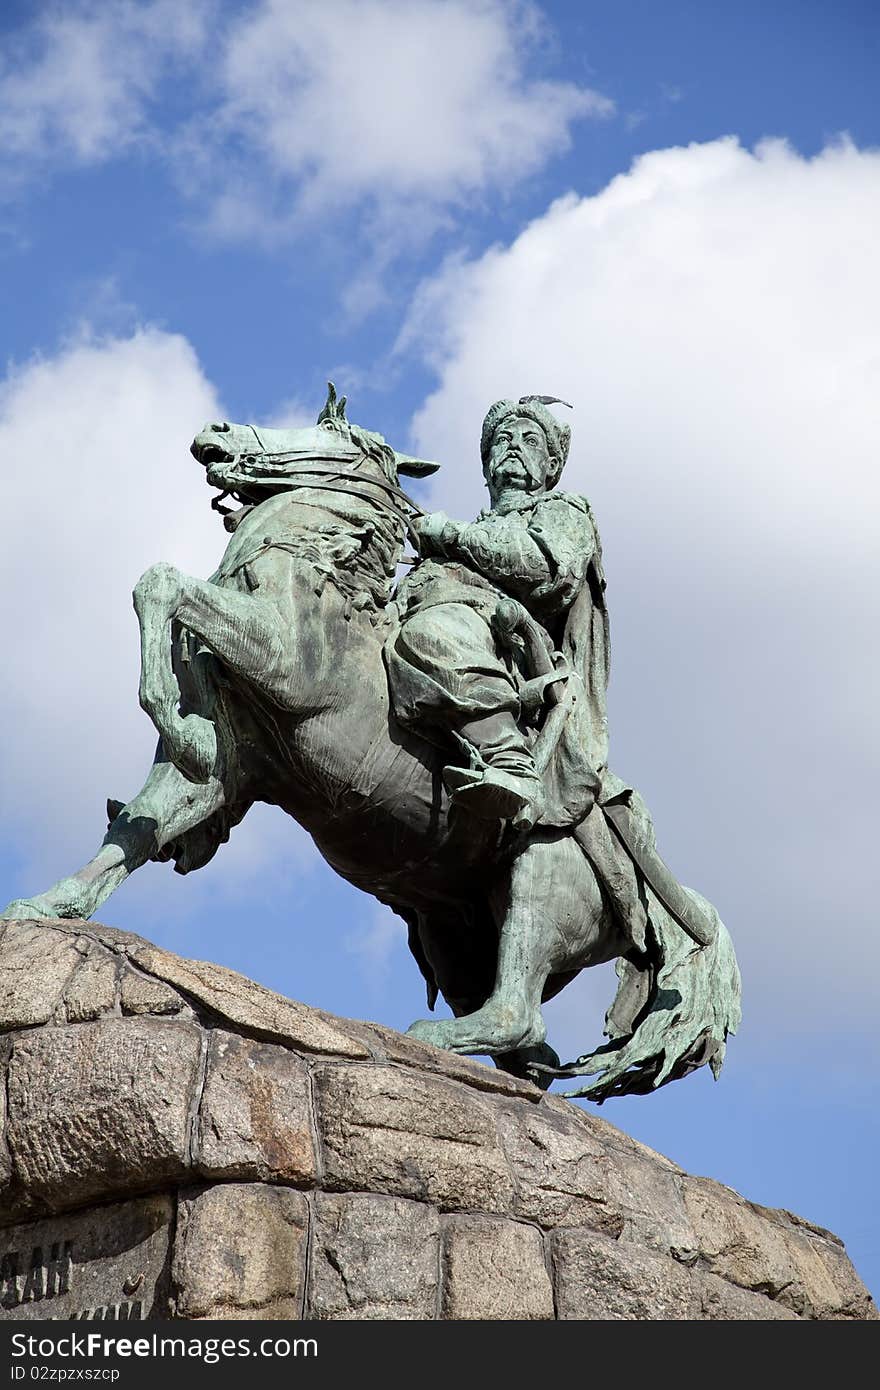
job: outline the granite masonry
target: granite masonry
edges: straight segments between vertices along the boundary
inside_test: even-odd
[[[377,1025],[340,1019],[282,997],[218,965],[181,959],[138,937],[92,923],[55,921],[4,925],[0,948],[0,1318],[11,1319],[677,1319],[873,1319],[879,1316],[837,1237],[786,1211],[763,1209],[710,1179],[692,1177],[596,1115],[477,1062],[448,1055]]]

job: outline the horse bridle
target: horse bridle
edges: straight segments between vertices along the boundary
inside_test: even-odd
[[[260,447],[253,455],[243,452],[235,456],[232,462],[260,461],[264,463],[302,462],[301,478],[285,476],[277,480],[280,487],[291,490],[313,486],[312,479],[320,479],[320,489],[359,497],[391,515],[394,520],[400,522],[410,540],[417,548],[418,540],[411,523],[413,516],[425,516],[424,511],[398,486],[385,479],[367,478],[357,471],[366,456],[361,450],[353,450],[345,462],[359,461],[351,468],[340,467],[334,463],[339,456],[337,451],[328,451],[324,456],[314,451],[270,451],[257,426],[252,424],[248,426]],[[356,479],[389,494],[389,500],[346,484],[348,479]],[[223,491],[211,501],[212,508],[227,516],[231,510],[221,505],[225,498],[235,493],[235,487]],[[391,498],[409,509],[407,513],[393,504]]]

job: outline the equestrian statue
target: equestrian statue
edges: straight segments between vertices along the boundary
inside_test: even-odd
[[[133,590],[142,650],[140,703],[160,733],[156,758],[142,789],[128,803],[108,802],[109,827],[101,848],[86,866],[40,895],[9,904],[6,919],[89,918],[126,877],[148,860],[171,860],[182,874],[207,864],[256,800],[278,805],[307,829],[323,857],[344,878],[390,907],[406,922],[410,948],[426,981],[430,1010],[441,993],[453,1017],[416,1021],[409,1034],[455,1053],[489,1055],[499,1067],[547,1086],[556,1078],[590,1078],[568,1094],[592,1098],[647,1092],[708,1062],[716,1076],[740,1016],[740,979],[730,938],[711,903],[678,882],[657,852],[652,822],[639,793],[609,771],[606,708],[609,636],[601,546],[589,502],[558,487],[570,446],[570,430],[549,407],[565,404],[547,395],[497,401],[485,417],[479,449],[490,505],[470,524],[421,510],[400,486],[400,475],[423,477],[438,466],[397,452],[380,435],[350,423],[332,385],[315,427],[281,430],[221,422],[206,425],[191,444],[231,536],[218,570],[205,582],[164,563],[151,566]],[[563,1065],[547,1041],[541,1007],[586,968],[615,960],[619,986],[605,1020],[607,1042]],[[396,583],[407,536],[417,553],[412,569]]]

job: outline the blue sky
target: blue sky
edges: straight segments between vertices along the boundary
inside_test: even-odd
[[[129,594],[142,569],[159,558],[208,574],[225,540],[187,443],[209,416],[290,423],[316,414],[328,375],[349,394],[353,419],[444,464],[421,496],[459,517],[479,508],[478,423],[495,396],[547,391],[575,403],[568,486],[591,497],[605,544],[612,626],[611,764],[647,796],[668,862],[717,904],[733,935],[744,972],[745,1020],[718,1085],[701,1073],[650,1098],[608,1103],[603,1115],[696,1173],[710,1174],[763,1204],[786,1206],[840,1234],[872,1291],[880,1292],[880,1242],[874,1194],[877,1146],[877,677],[876,438],[880,125],[876,97],[880,20],[871,3],[496,3],[492,0],[293,0],[250,4],[7,4],[0,29],[0,270],[4,363],[0,416],[6,487],[0,613],[6,658],[0,700],[0,899],[37,891],[86,859],[101,838],[103,798],[134,795],[151,759],[152,731],[137,705],[137,639]],[[313,1005],[402,1027],[423,1013],[422,985],[398,920],[331,874],[298,827],[258,807],[210,867],[186,879],[149,865],[102,908],[101,918],[186,954],[217,959]],[[572,1056],[596,1044],[613,987],[607,971],[592,971],[547,1009],[552,1041]]]

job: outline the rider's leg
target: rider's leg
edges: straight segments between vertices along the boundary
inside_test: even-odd
[[[169,564],[154,564],[136,585],[133,597],[141,631],[142,665],[139,701],[158,729],[170,759],[193,782],[206,783],[215,771],[218,740],[214,724],[199,713],[179,714],[180,690],[171,666],[171,623],[176,620],[193,633],[231,669],[271,695],[289,686],[293,667],[293,645],[275,605],[260,598],[186,576]]]
[[[469,766],[447,767],[444,778],[453,800],[481,818],[510,820],[526,829],[540,817],[544,793],[528,742],[517,723],[520,707],[515,680],[505,660],[499,654],[486,615],[461,602],[445,602],[424,607],[407,619],[387,658],[397,714],[413,726],[429,722],[456,733],[469,750]]]
[[[33,898],[15,900],[0,916],[17,920],[53,917],[88,919],[115,889],[136,869],[155,856],[156,852],[182,834],[200,824],[225,804],[225,792],[221,782],[213,778],[206,784],[197,786],[188,780],[169,762],[162,760],[155,763],[142,790],[114,819],[97,854],[78,872],[61,880],[45,892]]]
[[[501,710],[460,724],[455,730],[472,751],[470,768],[450,767],[445,770],[444,779],[453,801],[483,819],[510,819],[518,829],[529,829],[539,819],[544,806],[544,791],[529,744],[511,712]]]

